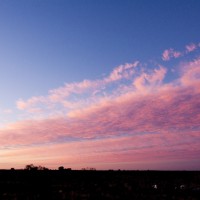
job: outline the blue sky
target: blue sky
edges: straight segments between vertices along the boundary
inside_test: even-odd
[[[140,82],[144,78],[150,84],[155,81],[151,87],[157,87],[158,84],[171,83],[175,84],[183,73],[182,66],[193,61],[199,57],[200,28],[199,24],[200,18],[200,0],[156,0],[152,1],[146,0],[124,0],[80,1],[48,0],[22,0],[16,1],[11,0],[7,1],[0,1],[0,89],[1,93],[0,104],[0,128],[15,123],[21,123],[25,120],[38,120],[43,119],[47,120],[54,114],[62,117],[73,111],[77,113],[82,107],[92,108],[93,104],[100,107],[102,101],[100,97],[113,99],[119,94],[124,94],[131,90],[128,85],[133,82],[134,87],[139,89],[143,87]],[[140,66],[134,71],[135,75],[130,79],[132,67]],[[55,105],[51,105],[49,99],[55,103],[55,97],[61,101]],[[124,79],[114,77],[114,73],[119,73]],[[54,90],[54,96],[50,97],[51,90]],[[87,88],[86,92],[82,94],[82,88]],[[162,57],[165,50],[168,57]],[[69,98],[70,102],[64,101],[64,98]],[[31,113],[28,108],[31,103]],[[153,77],[154,71],[158,76]],[[126,66],[126,62],[133,65]],[[42,106],[43,111],[38,114]],[[83,83],[84,79],[90,82]],[[98,88],[93,88],[92,83]],[[119,68],[120,64],[124,66]],[[109,83],[114,80],[113,84]],[[120,82],[116,84],[116,80]]]
[[[1,1],[0,11],[1,38],[0,36],[1,46],[0,50],[1,54],[0,66],[1,64],[1,79],[5,81],[0,90],[4,89],[3,85],[11,89],[14,93],[12,97],[17,99],[19,94],[23,97],[27,98],[34,93],[39,95],[44,93],[50,88],[58,87],[65,82],[80,81],[86,78],[91,79],[96,78],[105,73],[108,74],[114,67],[127,62],[131,62],[138,59],[148,61],[149,59],[160,58],[161,52],[165,49],[171,47],[178,49],[184,48],[185,43],[198,42],[200,32],[198,22],[200,17],[198,12],[200,5],[199,1],[101,1],[23,1]],[[15,86],[15,92],[12,90],[13,82]]]

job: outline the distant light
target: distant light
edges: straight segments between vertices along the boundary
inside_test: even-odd
[[[180,185],[180,189],[184,189],[185,187],[185,185]]]
[[[154,184],[152,187],[155,189],[159,188],[158,187],[157,184]]]

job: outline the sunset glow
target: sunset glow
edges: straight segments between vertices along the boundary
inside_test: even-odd
[[[175,10],[178,4],[173,1],[151,1],[151,4],[144,2],[140,4],[133,1],[105,1],[99,4],[92,1],[48,1],[21,1],[17,4],[11,0],[8,6],[5,2],[1,2],[1,10],[6,7],[7,11],[1,11],[1,17],[3,33],[0,35],[0,39],[4,45],[0,47],[1,55],[0,65],[1,83],[0,116],[0,168],[22,168],[27,164],[42,165],[52,169],[62,166],[78,169],[86,167],[93,167],[97,169],[131,169],[200,170],[200,38],[199,13],[200,5],[199,1],[179,1],[181,9]],[[184,11],[188,12],[185,26],[179,25],[185,21]],[[166,22],[168,33],[164,31],[162,20]],[[151,16],[151,27],[143,28],[149,25],[148,16]],[[176,36],[177,31],[184,32],[181,37]],[[146,30],[145,39],[141,27]],[[191,19],[193,27],[186,27],[191,23]],[[114,18],[121,19],[118,23]],[[11,19],[16,17],[15,22]],[[141,41],[139,45],[136,40]],[[124,14],[120,15],[119,10]]]

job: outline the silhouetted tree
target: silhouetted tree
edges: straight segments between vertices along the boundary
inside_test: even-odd
[[[96,168],[91,168],[88,167],[80,169],[84,171],[86,170],[95,171],[96,171]]]
[[[58,167],[58,170],[64,170],[64,168],[65,167],[62,166]]]
[[[37,170],[39,168],[33,165],[34,164],[30,164],[25,166],[25,170]]]
[[[45,167],[38,165],[40,166],[36,166],[32,164],[27,165],[25,166],[25,170],[47,170],[49,169]]]
[[[43,166],[40,166],[39,164],[38,169],[39,170],[49,170],[49,169]]]

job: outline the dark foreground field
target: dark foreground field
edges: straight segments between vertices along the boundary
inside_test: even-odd
[[[40,171],[40,170],[35,171],[17,170],[0,170],[0,200],[25,200],[50,199],[58,200],[62,199],[71,200],[76,200],[80,199],[84,200],[89,199],[95,200],[102,199],[111,199],[115,200],[120,199],[126,200],[131,199],[131,200],[138,199],[157,199],[161,200],[168,199],[177,199],[200,200],[200,171],[194,172],[196,171],[71,171],[63,170],[59,171],[55,170]]]

